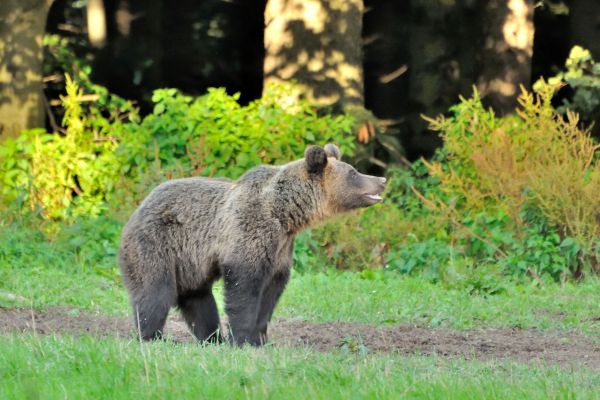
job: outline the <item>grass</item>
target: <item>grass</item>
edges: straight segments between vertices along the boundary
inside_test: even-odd
[[[305,398],[316,399],[355,398],[500,399],[597,398],[600,376],[595,371],[538,364],[522,364],[509,361],[480,362],[457,359],[380,353],[363,355],[338,351],[319,353],[308,349],[268,347],[260,349],[156,343],[140,344],[134,341],[88,337],[19,335],[0,335],[0,399],[43,398],[123,398]],[[545,329],[580,329],[596,339],[600,330],[598,297],[600,281],[591,278],[580,284],[547,284],[542,287],[505,282],[503,292],[493,295],[473,295],[467,286],[434,284],[422,278],[383,273],[366,274],[333,272],[294,274],[276,312],[276,316],[314,321],[352,321],[376,324],[411,323],[429,326],[445,326],[457,329],[511,326]],[[52,242],[37,230],[0,226],[0,307],[22,306],[40,308],[65,306],[119,315],[129,312],[128,302],[114,262],[115,241],[108,237],[95,237],[87,227],[82,234],[56,233]],[[215,290],[222,295],[222,284]]]
[[[597,398],[600,378],[596,371],[581,369],[570,371],[551,366],[518,364],[510,362],[479,362],[433,357],[405,357],[393,354],[360,356],[355,354],[319,353],[301,349],[269,348],[255,350],[251,348],[237,349],[222,346],[208,347],[162,343],[142,344],[111,339],[100,340],[89,337],[62,337],[0,336],[0,399],[43,398],[47,399],[62,398],[76,399],[97,398],[123,399],[138,398],[162,399],[177,398],[213,398],[236,399],[242,398],[347,399],[413,398],[436,399],[510,399]]]
[[[592,279],[580,284],[568,284],[563,287],[555,283],[541,287],[526,286],[517,284],[507,285],[505,293],[487,296],[470,294],[467,290],[460,288],[446,288],[417,277],[397,276],[384,280],[365,280],[357,273],[337,273],[333,274],[309,274],[302,276],[295,276],[283,296],[277,315],[318,321],[337,320],[376,323],[410,323],[429,326],[446,326],[458,329],[467,329],[483,327],[511,327],[549,329],[579,329],[592,333],[600,333],[600,305],[598,301],[600,281]]]
[[[320,322],[337,320],[383,324],[408,323],[429,326],[443,326],[459,329],[467,329],[483,327],[511,327],[549,329],[576,329],[593,334],[600,334],[600,306],[597,299],[600,288],[600,282],[591,279],[581,284],[568,284],[563,287],[553,284],[541,288],[517,285],[509,286],[506,293],[491,296],[471,295],[465,290],[458,288],[445,288],[417,277],[395,276],[384,281],[362,279],[358,273],[295,274],[283,295],[275,316],[316,321]],[[129,312],[126,292],[118,281],[75,269],[50,266],[33,265],[16,267],[0,266],[0,306],[31,306],[38,308],[65,306],[96,310],[109,314],[124,314]],[[222,285],[215,287],[218,297],[222,294]]]
[[[115,249],[108,249],[108,256],[100,257],[92,257],[71,240],[59,241],[48,241],[44,235],[37,230],[15,227],[0,227],[0,306],[32,306],[36,308],[65,305],[86,309],[97,309],[111,313],[126,313],[127,297],[120,283],[114,255]],[[87,239],[96,244],[94,237]]]
[[[563,286],[551,282],[542,287],[506,282],[504,292],[493,295],[474,295],[462,286],[445,287],[422,278],[390,274],[365,275],[372,279],[363,279],[364,274],[345,272],[294,274],[276,311],[276,316],[317,321],[350,321],[380,324],[408,323],[429,326],[444,326],[457,329],[467,329],[485,327],[511,327],[549,329],[577,329],[590,334],[600,334],[600,305],[598,301],[600,283],[599,279],[590,279],[578,284],[569,283]],[[127,295],[122,287],[114,259],[114,248],[106,251],[109,255],[104,258],[90,256],[86,247],[77,249],[70,241],[49,242],[38,232],[22,229],[0,229],[0,306],[22,306],[38,308],[62,306],[96,310],[109,314],[127,314],[129,310]],[[222,285],[217,285],[216,290],[221,295]]]

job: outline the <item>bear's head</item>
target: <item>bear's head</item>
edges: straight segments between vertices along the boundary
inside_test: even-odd
[[[360,174],[353,166],[340,160],[340,149],[332,144],[327,144],[324,148],[316,146],[309,146],[305,151],[304,163],[310,179],[319,183],[324,195],[326,214],[331,215],[373,205],[382,201],[381,193],[385,188],[386,178]]]

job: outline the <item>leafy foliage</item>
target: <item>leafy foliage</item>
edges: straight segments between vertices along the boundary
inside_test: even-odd
[[[42,130],[25,131],[16,141],[4,141],[0,147],[0,175],[4,184],[3,190],[7,201],[18,200],[28,205],[30,209],[40,208],[48,218],[65,218],[69,215],[96,215],[100,212],[106,193],[112,191],[119,176],[120,163],[116,156],[115,151],[118,146],[118,136],[105,137],[105,132],[112,131],[122,122],[111,123],[106,117],[85,113],[80,103],[83,93],[75,82],[67,76],[66,87],[67,95],[62,98],[64,107],[63,130],[54,134],[48,134]]]
[[[551,107],[552,87],[546,85],[535,95],[524,91],[520,98],[521,109],[513,116],[498,118],[490,111],[484,109],[477,95],[452,108],[452,118],[429,119],[433,129],[442,132],[447,158],[447,163],[433,162],[428,164],[429,172],[439,179],[443,195],[433,195],[426,199],[431,209],[447,215],[449,221],[467,231],[477,240],[483,237],[495,239],[493,229],[477,233],[478,223],[473,227],[472,222],[478,214],[506,215],[499,227],[514,233],[500,240],[496,254],[502,254],[505,260],[514,260],[509,264],[534,274],[538,271],[548,272],[557,277],[567,267],[576,276],[580,275],[583,267],[597,268],[596,250],[600,228],[600,165],[596,160],[599,147],[588,133],[579,129],[577,115],[569,111],[565,120]],[[502,247],[511,244],[514,256],[510,256]],[[580,250],[577,258],[571,257],[575,247]],[[557,247],[569,254],[557,254]]]
[[[578,46],[574,46],[571,50],[565,65],[566,70],[558,73],[557,75],[548,79],[549,84],[557,87],[568,85],[573,91],[573,95],[569,98],[563,99],[563,104],[558,107],[557,111],[562,114],[566,114],[570,111],[577,112],[585,123],[593,123],[600,118],[600,64],[596,63],[592,57],[590,51]],[[539,80],[534,86],[535,90],[543,88],[545,84],[544,80]]]
[[[600,202],[600,166],[598,162],[598,146],[587,132],[579,129],[577,116],[569,111],[563,119],[551,106],[552,86],[545,85],[538,94],[523,93],[520,99],[521,108],[513,115],[500,119],[484,108],[477,94],[452,108],[450,117],[429,119],[433,129],[442,132],[444,145],[430,161],[419,160],[407,168],[390,168],[387,172],[389,182],[383,205],[340,218],[302,237],[300,253],[311,251],[311,257],[298,256],[303,269],[322,269],[324,264],[343,269],[385,268],[403,273],[424,275],[433,281],[470,286],[473,292],[491,294],[501,292],[506,275],[520,279],[528,275],[535,283],[542,284],[547,277],[563,281],[569,277],[580,278],[584,271],[598,270],[600,215],[597,206]]]
[[[142,146],[136,146],[137,152],[132,153],[127,164],[144,164],[140,161],[144,155],[153,154],[152,147],[156,146],[160,161],[167,166],[181,162],[184,168],[205,176],[224,175],[234,179],[250,168],[259,164],[277,164],[301,157],[307,144],[318,142],[322,143],[335,142],[339,144],[343,152],[351,153],[354,141],[349,134],[353,120],[344,116],[318,116],[314,107],[304,100],[289,103],[290,94],[294,89],[289,86],[271,86],[265,89],[264,97],[245,106],[238,104],[239,94],[229,95],[221,88],[209,89],[207,95],[194,99],[173,89],[156,90],[153,97],[155,104],[153,113],[144,119],[135,138],[142,141]]]
[[[483,107],[477,93],[452,108],[450,117],[429,119],[432,128],[442,133],[444,145],[430,161],[419,160],[407,166],[387,168],[388,185],[383,204],[345,215],[299,235],[294,250],[295,271],[360,270],[364,280],[386,279],[388,273],[419,275],[448,286],[467,287],[470,294],[502,294],[506,275],[519,279],[527,275],[539,286],[548,278],[564,281],[570,276],[580,278],[585,270],[597,270],[600,250],[600,170],[598,146],[579,126],[577,115],[565,108],[563,117],[550,103],[555,84],[537,83],[538,94],[522,93],[519,111],[501,119]],[[32,211],[44,217],[27,223],[40,223],[53,242],[67,246],[80,263],[102,276],[115,280],[114,257],[121,223],[152,188],[165,179],[193,175],[237,177],[250,168],[261,163],[280,164],[302,156],[306,144],[334,142],[358,160],[373,159],[372,148],[356,146],[351,132],[358,122],[354,117],[323,115],[295,95],[293,86],[268,86],[262,98],[244,106],[222,88],[210,89],[206,95],[194,98],[169,88],[154,91],[152,113],[141,119],[131,103],[90,82],[90,69],[50,37],[46,45],[60,64],[71,64],[61,108],[62,124],[53,134],[38,130],[24,132],[18,139],[0,143],[0,202],[14,210],[9,219],[26,219]]]
[[[344,116],[319,116],[309,103],[302,100],[285,105],[284,100],[293,88],[281,86],[267,88],[263,98],[242,107],[237,101],[239,95],[228,95],[224,89],[210,89],[207,95],[194,99],[173,89],[160,89],[153,94],[154,112],[140,121],[137,114],[119,100],[115,104],[110,97],[105,104],[81,106],[86,96],[78,84],[67,75],[66,94],[62,99],[64,109],[63,128],[51,135],[41,130],[26,131],[15,141],[7,141],[0,145],[0,178],[4,183],[3,196],[6,201],[27,205],[29,209],[41,209],[46,218],[63,219],[81,215],[99,215],[111,201],[133,205],[148,189],[130,192],[137,182],[154,183],[172,177],[192,174],[210,176],[217,174],[235,179],[248,169],[261,163],[276,164],[302,157],[306,144],[336,142],[347,154],[353,150],[353,139],[348,133],[352,126],[351,118]],[[84,81],[88,78],[85,74],[79,77]]]

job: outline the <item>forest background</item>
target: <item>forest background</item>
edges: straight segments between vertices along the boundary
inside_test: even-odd
[[[261,163],[282,163],[301,156],[306,144],[338,142],[348,160],[366,172],[385,174],[391,179],[384,206],[349,215],[300,236],[294,253],[298,271],[336,269],[422,274],[437,282],[462,282],[489,293],[501,289],[504,278],[563,281],[597,273],[599,268],[600,182],[597,141],[600,104],[600,66],[593,61],[600,51],[600,4],[592,0],[562,1],[347,0],[178,1],[176,6],[163,0],[7,0],[0,7],[0,86],[0,175],[7,228],[28,219],[51,242],[64,235],[76,254],[85,254],[101,273],[117,276],[114,259],[120,228],[129,214],[153,186],[166,179],[190,175],[238,177],[244,170]]]

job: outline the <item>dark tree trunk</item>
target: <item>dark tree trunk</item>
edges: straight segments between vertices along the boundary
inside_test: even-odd
[[[396,120],[405,114],[408,101],[408,75],[409,53],[407,47],[409,40],[409,24],[410,6],[409,2],[382,0],[366,0],[363,31],[364,45],[365,106],[375,114],[378,118]]]
[[[406,95],[408,99],[408,107],[403,116],[405,120],[404,124],[400,127],[401,131],[408,132],[408,137],[403,138],[409,157],[430,156],[436,148],[442,144],[438,134],[428,129],[428,124],[420,115],[435,115],[446,112],[450,106],[458,102],[460,95],[469,96],[472,91],[472,86],[477,77],[476,59],[482,45],[479,23],[466,23],[466,21],[481,21],[481,3],[473,2],[466,4],[459,4],[442,0],[411,0],[410,5],[409,33],[406,42],[409,54],[408,69],[406,75],[408,82],[408,89]]]
[[[596,0],[578,0],[571,2],[569,6],[570,10],[570,21],[571,41],[573,45],[579,45],[591,51],[592,55],[596,61],[600,61],[600,1]]]
[[[363,0],[268,0],[265,12],[265,50],[264,73],[265,83],[295,80],[307,97],[323,105],[330,105],[343,109],[347,106],[364,106],[362,59],[362,42],[361,38],[363,7]]]
[[[43,49],[43,39],[48,11],[53,0],[0,0],[0,139],[17,136],[21,130],[36,127],[43,127],[45,122],[42,75]]]
[[[191,95],[203,95],[208,87],[226,87],[229,93],[241,92],[240,102],[246,103],[260,97],[263,83],[263,33],[265,0],[216,1],[180,0],[175,2],[164,0],[104,0],[107,16],[107,41],[105,46],[98,51],[93,64],[94,81],[105,86],[112,92],[126,98],[138,100],[143,113],[151,112],[153,105],[151,101],[152,90],[163,87],[175,87]]]
[[[477,86],[484,101],[498,113],[502,115],[511,112],[517,105],[517,99],[520,93],[519,85],[530,86],[534,31],[533,18],[534,0],[490,0],[485,3],[484,17],[482,21],[484,29],[484,48],[481,55],[481,69]]]
[[[127,98],[141,100],[142,109],[148,112],[147,106],[150,102],[152,90],[161,86],[163,79],[163,47],[161,41],[163,34],[162,26],[164,10],[162,0],[147,0],[143,2],[128,0],[104,0],[107,21],[107,42],[97,53],[92,66],[94,80],[99,83],[108,87],[110,91]]]

